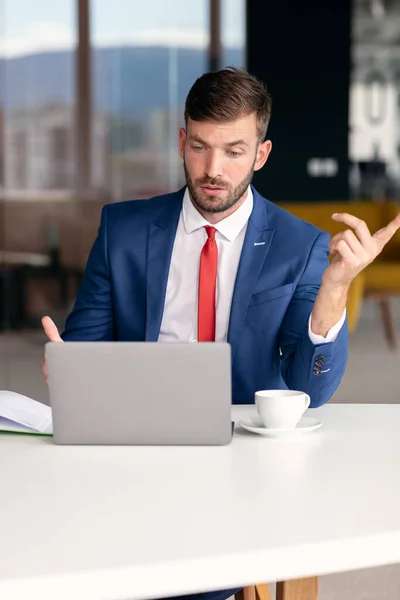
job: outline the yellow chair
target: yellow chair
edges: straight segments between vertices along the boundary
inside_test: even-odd
[[[389,346],[393,348],[397,346],[397,339],[394,319],[390,304],[390,296],[400,295],[400,235],[398,231],[378,258],[355,279],[350,289],[347,307],[349,328],[350,332],[354,331],[357,325],[361,311],[363,297],[370,297],[379,301],[385,333]],[[296,216],[326,231],[332,236],[347,228],[343,224],[332,220],[331,216],[335,212],[348,212],[365,221],[372,234],[383,227],[400,212],[398,205],[394,201],[380,204],[356,201],[358,202],[297,203],[287,203],[280,205],[285,209]]]
[[[390,347],[394,349],[398,347],[398,340],[397,331],[391,298],[400,295],[400,233],[398,230],[391,240],[384,249],[381,254],[365,271],[365,296],[374,299],[379,303],[381,315],[387,341]],[[395,202],[392,202],[381,205],[382,217],[381,227],[385,225],[391,220],[400,212],[400,206]]]

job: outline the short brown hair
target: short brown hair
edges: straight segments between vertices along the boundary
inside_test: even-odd
[[[189,118],[195,121],[213,120],[218,121],[233,121],[256,112],[258,136],[262,143],[265,139],[271,112],[271,97],[265,84],[257,78],[249,73],[244,69],[233,67],[228,67],[216,72],[205,73],[195,81],[187,96],[185,106],[185,118],[186,126]]]

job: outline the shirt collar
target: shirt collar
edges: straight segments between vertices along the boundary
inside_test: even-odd
[[[240,207],[229,216],[214,225],[210,224],[198,211],[193,204],[191,200],[188,188],[186,188],[184,196],[182,209],[184,226],[187,235],[198,229],[207,225],[211,225],[221,234],[230,241],[233,242],[236,237],[247,223],[253,208],[253,195],[250,185],[247,191],[247,197]]]

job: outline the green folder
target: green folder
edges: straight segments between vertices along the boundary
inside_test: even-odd
[[[46,436],[50,436],[54,435],[52,433],[44,432],[40,432],[32,430],[28,430],[8,429],[4,429],[0,427],[0,434],[18,434],[29,435]]]
[[[44,432],[35,430],[17,422],[0,416],[0,433],[24,434],[33,435],[40,435],[51,436],[54,434],[51,432]]]

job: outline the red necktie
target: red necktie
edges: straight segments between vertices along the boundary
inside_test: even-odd
[[[215,238],[216,228],[209,226],[205,226],[208,236],[208,238],[202,250],[200,260],[198,298],[198,342],[205,342],[215,341],[216,307],[216,283],[218,256],[218,250]]]

